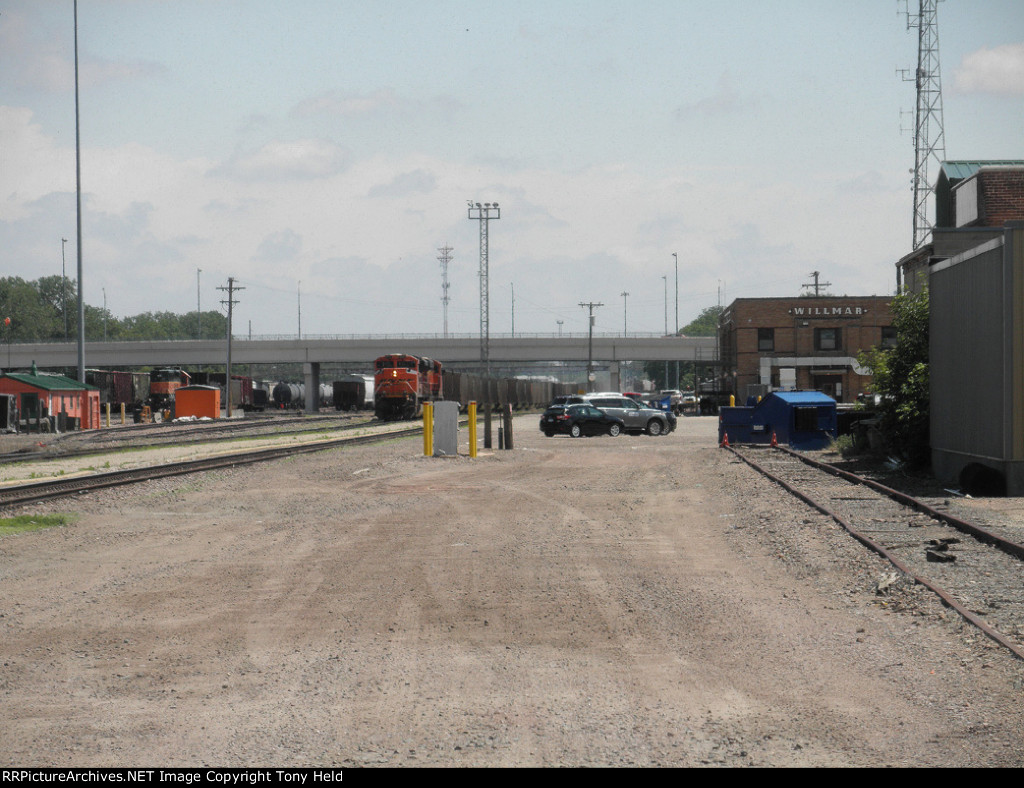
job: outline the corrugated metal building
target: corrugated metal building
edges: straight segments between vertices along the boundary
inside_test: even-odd
[[[999,493],[1004,483],[1007,495],[1024,495],[1024,222],[1008,223],[997,238],[931,266],[930,281],[931,440],[933,469],[938,479],[959,484],[978,493]]]

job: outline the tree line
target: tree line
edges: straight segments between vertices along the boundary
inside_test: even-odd
[[[688,361],[666,363],[659,361],[649,361],[644,364],[645,376],[653,382],[655,390],[677,389],[675,376],[678,363],[678,388],[691,390],[695,388],[695,382],[700,375],[709,373],[707,369],[700,368],[692,362]],[[722,306],[715,305],[703,309],[697,318],[679,330],[680,335],[688,337],[716,336],[719,318],[723,310]]]
[[[17,343],[78,341],[78,314],[76,281],[59,276],[48,276],[29,282],[19,277],[0,277],[0,326],[3,341]],[[227,317],[217,311],[192,312],[184,314],[169,312],[147,312],[118,319],[104,308],[84,304],[85,336],[87,341],[118,341],[222,339],[227,335]]]

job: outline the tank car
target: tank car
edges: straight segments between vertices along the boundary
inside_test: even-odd
[[[281,381],[276,384],[272,391],[272,400],[276,409],[289,409],[302,408],[304,405],[305,393],[305,388],[303,384],[298,384]]]

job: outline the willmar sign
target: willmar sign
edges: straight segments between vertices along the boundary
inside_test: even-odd
[[[812,318],[854,318],[866,315],[870,311],[862,306],[837,305],[835,306],[817,307],[813,306],[803,307],[794,307],[788,310],[789,314],[795,317]]]

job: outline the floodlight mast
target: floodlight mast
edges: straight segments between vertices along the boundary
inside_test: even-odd
[[[481,360],[486,374],[490,377],[489,336],[489,244],[488,233],[490,220],[497,220],[501,218],[498,203],[483,203],[468,201],[468,219],[479,221],[480,231],[480,326]]]

